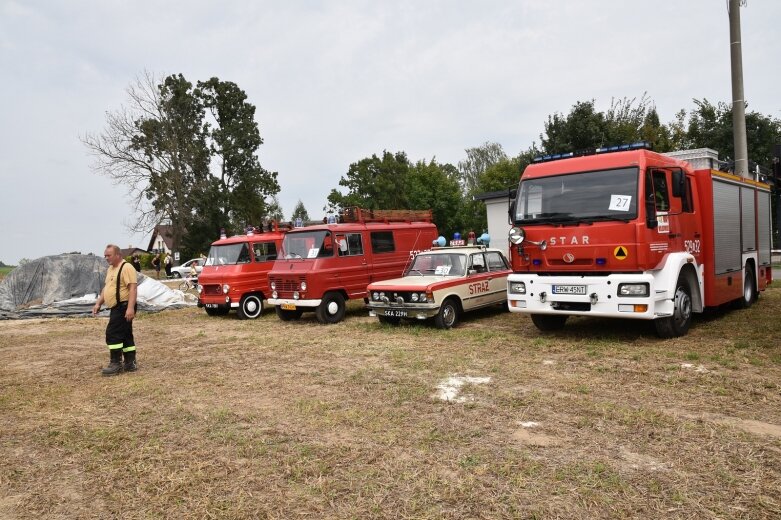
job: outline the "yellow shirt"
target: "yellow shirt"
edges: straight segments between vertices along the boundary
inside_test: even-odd
[[[120,289],[120,301],[124,302],[128,301],[130,292],[129,288],[129,284],[137,284],[137,279],[136,272],[132,265],[124,261],[116,267],[109,266],[106,276],[106,282],[103,291],[103,296],[106,307],[111,308],[117,305],[116,298],[117,274],[122,264],[126,264],[121,272]]]

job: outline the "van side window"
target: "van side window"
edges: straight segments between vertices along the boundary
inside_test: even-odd
[[[250,263],[250,257],[249,250],[245,242],[242,246],[236,261],[237,264]]]
[[[263,262],[275,260],[277,259],[277,255],[276,244],[272,242],[257,242],[253,244],[253,251],[256,262]]]
[[[341,246],[339,249],[339,256],[354,256],[363,254],[362,235],[359,233],[346,233],[345,235],[336,237],[340,240],[345,240],[347,247],[345,251]]]
[[[378,231],[370,233],[372,250],[373,254],[394,252],[395,250],[394,236],[392,231]]]
[[[489,269],[491,271],[507,270],[508,268],[506,262],[501,253],[497,252],[486,252],[486,257]]]

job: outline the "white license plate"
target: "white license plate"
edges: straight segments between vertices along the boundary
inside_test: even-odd
[[[220,308],[218,304],[211,303],[207,303],[206,305],[205,303],[205,308],[214,309]]]
[[[291,303],[282,303],[280,307],[284,310],[296,310],[296,305]]]
[[[578,295],[586,295],[586,285],[552,285],[552,294]]]
[[[386,316],[395,317],[407,317],[407,311],[403,310],[386,309],[384,312],[385,317]]]

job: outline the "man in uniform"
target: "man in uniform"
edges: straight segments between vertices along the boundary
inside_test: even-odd
[[[135,315],[137,296],[137,278],[135,269],[121,258],[119,246],[111,244],[105,248],[104,257],[109,265],[106,275],[106,283],[92,310],[93,316],[97,315],[103,303],[110,309],[110,317],[106,332],[106,342],[108,346],[110,355],[110,364],[102,370],[102,375],[107,376],[117,375],[123,370],[129,372],[137,370],[136,361],[136,348],[133,336],[132,323]],[[121,362],[124,354],[124,368]]]

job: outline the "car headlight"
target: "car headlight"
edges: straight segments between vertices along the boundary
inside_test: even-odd
[[[196,289],[199,294],[201,294],[203,291],[203,286],[199,284],[198,284]]]
[[[427,297],[425,293],[420,293],[419,297],[419,301],[422,303],[424,303],[427,301]]]
[[[378,292],[373,292],[372,295],[372,299],[375,301],[379,301],[380,297]]]
[[[272,291],[276,289],[276,285],[275,281],[272,281],[270,284],[270,289],[271,287]]]
[[[526,294],[526,288],[524,282],[509,282],[509,292],[512,294]]]
[[[623,283],[618,285],[618,296],[641,297],[645,297],[649,295],[650,288],[648,283]]]
[[[384,292],[380,292],[379,295],[380,300],[381,298],[385,297],[385,293]]]
[[[230,287],[228,284],[224,284],[222,287],[223,293],[226,294],[229,292],[230,288]]]
[[[418,302],[419,298],[419,297],[418,293],[412,293],[411,296],[411,301],[414,302]]]
[[[520,244],[524,241],[525,237],[525,232],[523,229],[516,227],[512,227],[509,232],[509,238],[510,242],[516,245]]]
[[[304,281],[302,281],[300,285],[300,287],[302,291],[306,291],[307,289],[307,283]]]

